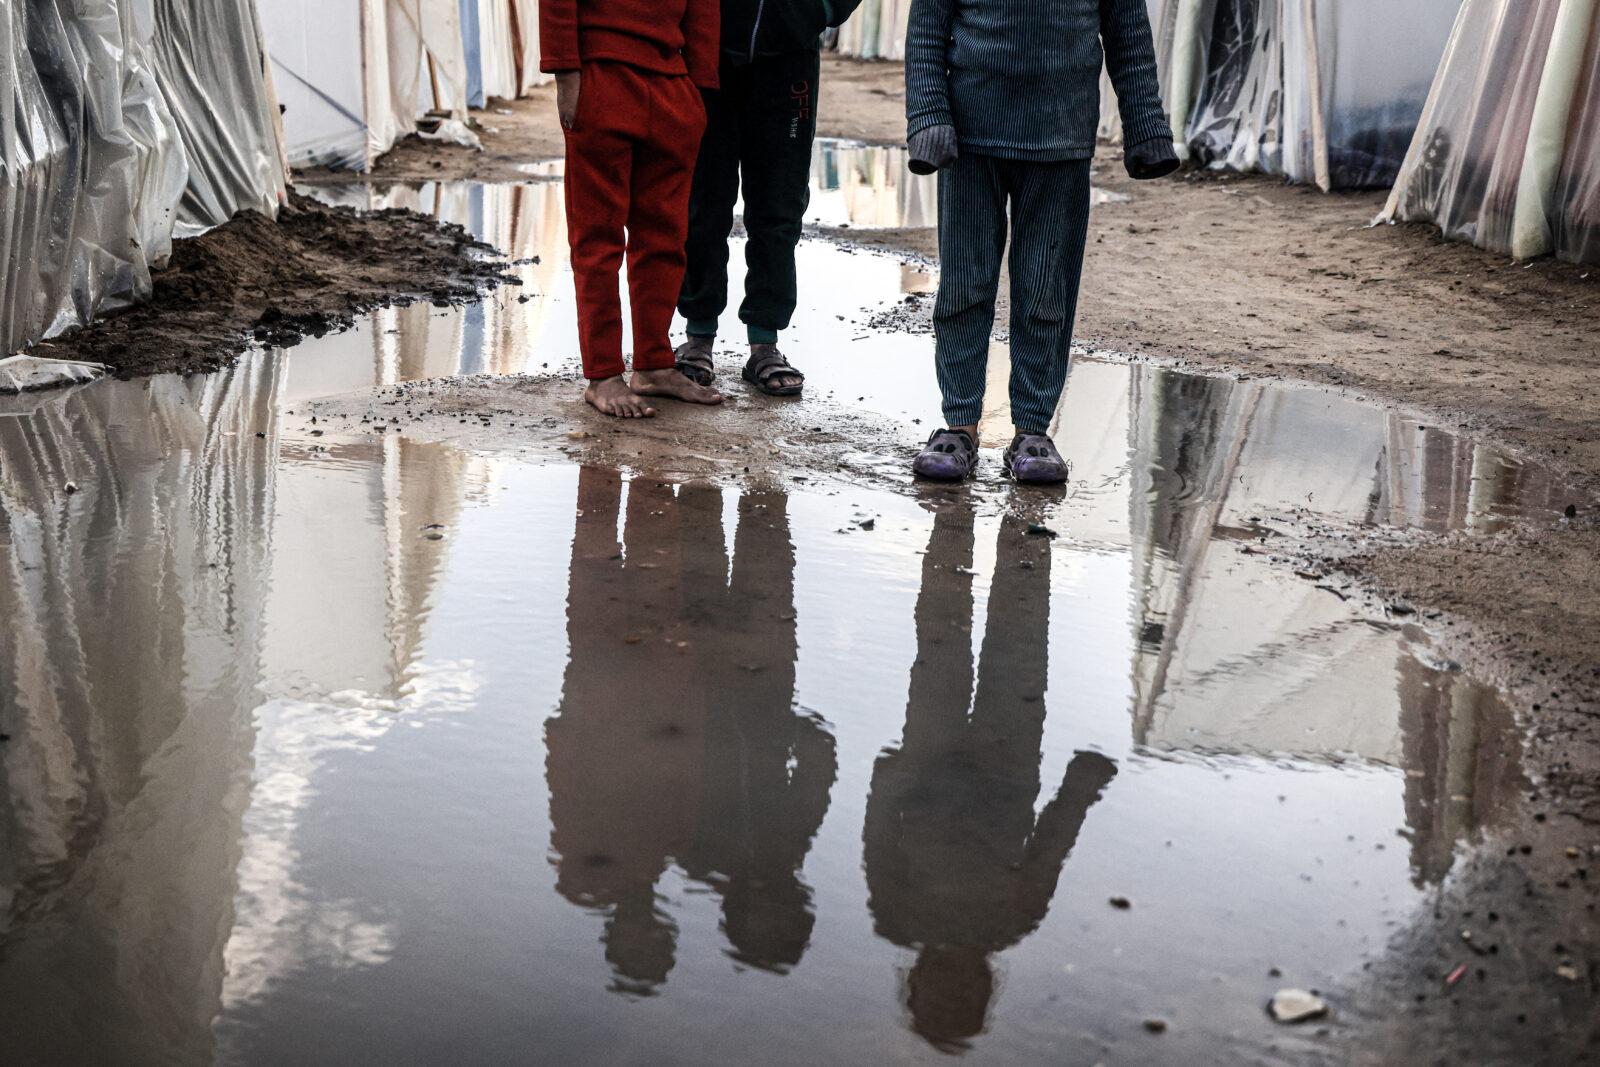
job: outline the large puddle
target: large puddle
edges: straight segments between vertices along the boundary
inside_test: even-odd
[[[855,485],[675,484],[646,471],[531,463],[388,436],[336,438],[287,413],[307,398],[431,375],[559,370],[576,348],[557,185],[399,189],[516,253],[526,285],[465,309],[392,308],[348,331],[203,377],[111,383],[10,402],[0,420],[0,1045],[14,1063],[933,1063],[954,1052],[978,1062],[1239,1063],[1333,1055],[1316,1029],[1279,1027],[1261,1009],[1276,988],[1346,989],[1421,908],[1483,824],[1522,787],[1516,732],[1497,695],[1436,656],[1413,616],[1373,617],[1329,585],[1269,561],[1272,529],[1293,508],[1343,521],[1482,530],[1555,504],[1547,479],[1468,442],[1320,391],[1206,379],[1124,362],[1079,361],[1057,422],[1075,484],[1057,496]],[[878,310],[929,290],[922,267],[808,241],[809,287],[792,345],[836,400],[900,419],[935,417],[927,337],[876,330]]]

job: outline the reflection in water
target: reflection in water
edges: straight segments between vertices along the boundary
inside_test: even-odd
[[[1071,492],[1039,506],[1059,540],[1031,536],[986,493],[926,510],[896,491],[671,486],[619,471],[529,466],[373,433],[320,435],[289,411],[311,396],[469,369],[516,371],[564,358],[564,257],[543,254],[560,202],[537,186],[418,193],[521,254],[527,287],[468,309],[390,308],[353,330],[204,377],[121,382],[6,402],[0,420],[0,872],[0,1046],[7,1062],[144,1064],[429,1058],[444,1018],[470,1020],[433,1059],[509,1063],[556,1041],[565,1058],[745,1061],[757,1040],[805,1059],[914,1059],[934,1045],[1007,1062],[1058,1047],[1098,1055],[1128,1002],[1191,1005],[1193,1031],[1227,1051],[1262,1025],[1257,987],[1267,957],[1313,984],[1354,974],[1521,785],[1515,727],[1498,695],[1430,655],[1425,633],[1377,618],[1251,553],[1293,509],[1340,520],[1486,532],[1562,503],[1546,476],[1441,432],[1322,393],[1083,360],[1074,367],[1056,429],[1077,467]],[[874,336],[870,356],[846,343],[816,346],[819,370],[879,404],[926,366],[927,338]],[[869,277],[894,299],[905,284],[899,262],[858,253],[834,271],[805,328],[816,339]],[[1137,928],[1096,925],[1110,893],[1140,893]],[[1050,996],[1082,1004],[1086,1046],[1063,1033]],[[898,952],[908,953],[900,1005],[884,993]],[[802,253],[837,267],[842,253],[814,241]],[[1300,880],[1325,859],[1350,879]]]
[[[833,740],[819,720],[793,709],[795,659],[794,560],[782,494],[753,492],[740,497],[731,571],[724,546],[721,491],[709,487],[675,487],[638,477],[627,484],[625,522],[618,540],[624,481],[615,470],[582,469],[568,599],[569,658],[559,713],[547,723],[547,774],[558,889],[567,899],[605,914],[605,952],[619,991],[648,994],[673,968],[677,928],[657,903],[656,884],[670,862],[714,888],[722,902],[722,930],[736,960],[781,973],[801,960],[813,927],[810,891],[798,875],[825,811],[836,770]]]
[[[937,180],[935,175],[916,176],[908,170],[906,150],[819,139],[814,146],[810,203],[806,213],[806,221],[825,226],[851,226],[861,228],[932,227],[937,225]]]
[[[1047,539],[1027,535],[1023,521],[1003,520],[975,688],[972,661],[974,514],[966,503],[938,510],[926,555],[916,611],[917,656],[912,671],[904,734],[899,748],[879,757],[874,769],[864,836],[869,903],[879,935],[918,954],[906,978],[906,1000],[915,1030],[935,1045],[960,1047],[984,1030],[995,985],[989,957],[1012,946],[1037,928],[1047,913],[1061,870],[1089,810],[1116,774],[1116,763],[1095,751],[1074,754],[1058,792],[1035,819],[1034,804],[1039,791],[1049,650],[1050,548]]]
[[[264,527],[272,507],[272,462],[260,441],[233,428],[268,424],[274,381],[269,365],[254,363],[186,382],[168,378],[70,393],[0,422],[0,728],[10,737],[0,748],[0,1021],[8,1063],[204,1063],[212,1053],[211,1021],[221,1008],[221,952],[234,918],[232,885],[250,771],[254,672],[249,657],[263,626],[265,551],[249,532]]]
[[[1129,423],[1135,490],[1129,498],[1134,561],[1134,740],[1159,749],[1308,756],[1348,755],[1404,768],[1418,884],[1440,881],[1451,865],[1455,846],[1480,815],[1516,793],[1517,779],[1503,774],[1515,742],[1500,736],[1481,755],[1477,721],[1509,721],[1494,691],[1402,651],[1397,663],[1385,652],[1399,627],[1354,616],[1329,588],[1308,582],[1262,602],[1254,570],[1240,565],[1241,548],[1265,540],[1270,511],[1294,493],[1324,513],[1359,521],[1488,532],[1503,527],[1502,501],[1553,502],[1555,485],[1539,472],[1515,468],[1484,451],[1374,411],[1381,433],[1344,432],[1305,402],[1315,394],[1246,387],[1234,382],[1155,371],[1135,378],[1134,416]]]

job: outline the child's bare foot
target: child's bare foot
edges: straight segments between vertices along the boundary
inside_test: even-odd
[[[651,417],[655,415],[655,409],[645,401],[619,376],[590,381],[584,393],[584,400],[604,414],[625,418],[636,418]]]
[[[724,396],[712,388],[696,384],[674,367],[656,370],[634,370],[630,388],[634,394],[672,397],[691,403],[714,405],[722,403]]]

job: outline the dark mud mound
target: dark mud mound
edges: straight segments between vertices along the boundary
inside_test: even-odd
[[[392,209],[362,214],[291,193],[276,222],[248,211],[201,237],[176,242],[169,266],[155,275],[153,299],[36,347],[37,354],[105,363],[123,378],[167,372],[209,371],[228,364],[253,341],[280,346],[346,326],[355,314],[383,305],[426,299],[441,305],[471,299],[498,285],[520,281],[504,273],[496,251],[460,228],[408,210]]]

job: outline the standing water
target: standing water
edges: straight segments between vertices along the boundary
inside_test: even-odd
[[[1475,834],[1521,786],[1518,738],[1498,695],[1434,654],[1413,616],[1373,616],[1327,581],[1297,577],[1266,555],[1284,516],[1486,532],[1547,502],[1545,478],[1470,443],[1319,391],[1215,380],[1118,362],[1079,361],[1056,423],[1075,481],[1062,493],[849,483],[673,482],[644,470],[533,462],[385,435],[326,431],[291,412],[315,396],[447,374],[570,370],[575,344],[558,185],[396,189],[511,251],[525,283],[464,309],[389,308],[348,331],[205,376],[111,383],[6,402],[0,427],[0,1013],[8,1063],[933,1063],[954,1052],[977,1062],[1240,1063],[1329,1055],[1319,1030],[1276,1025],[1261,1010],[1275,988],[1345,989],[1422,908]],[[883,331],[881,313],[929,291],[924,267],[808,240],[801,275],[814,279],[791,341],[817,395],[903,421],[936,415],[927,336]]]

